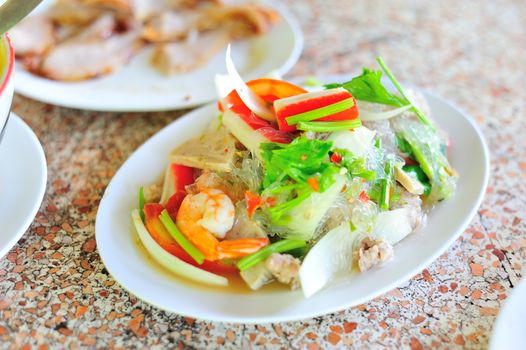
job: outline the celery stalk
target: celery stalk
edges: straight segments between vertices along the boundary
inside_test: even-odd
[[[254,253],[243,258],[237,263],[237,267],[242,271],[256,265],[261,262],[265,260],[274,253],[281,253],[295,249],[299,248],[306,247],[306,242],[302,240],[290,240],[286,239],[274,243],[269,245],[255,253]]]
[[[300,130],[318,132],[332,132],[342,130],[346,130],[358,128],[362,125],[361,120],[357,118],[357,119],[348,120],[342,121],[324,122],[320,121],[313,121],[299,122],[296,127]]]
[[[396,79],[381,57],[377,57],[377,61],[381,67],[384,72],[388,77],[399,92],[402,96],[404,98],[410,103],[412,107],[411,109],[419,118],[423,123],[429,126],[434,129],[435,129],[434,125],[412,101],[408,97],[403,88]]]
[[[166,209],[161,212],[159,218],[165,227],[166,229],[181,247],[184,250],[199,264],[202,264],[204,261],[204,254],[197,249],[191,242],[187,240],[184,236],[179,230],[169,215]]]
[[[380,194],[379,205],[382,210],[389,210],[390,202],[390,194],[392,179],[391,169],[392,167],[392,161],[388,160],[385,166],[386,178],[380,180],[380,184],[381,190]]]
[[[354,100],[350,98],[329,105],[302,113],[291,116],[286,118],[287,125],[294,125],[298,123],[298,122],[314,120],[329,116],[336,113],[342,112],[353,107],[354,105]]]
[[[143,222],[145,222],[144,205],[145,205],[144,188],[141,186],[138,193],[138,209],[140,217]]]

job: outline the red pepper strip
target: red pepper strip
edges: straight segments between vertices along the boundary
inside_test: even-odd
[[[245,193],[245,197],[247,204],[247,209],[248,217],[251,218],[256,210],[264,204],[265,204],[265,200],[260,196],[251,192],[252,191],[246,191]]]
[[[358,117],[358,111],[356,103],[353,96],[348,91],[342,91],[330,95],[308,98],[289,105],[277,111],[276,115],[278,123],[279,129],[286,132],[291,132],[296,130],[296,126],[287,124],[286,118],[313,110],[331,105],[349,98],[353,98],[354,102],[354,106],[351,108],[344,111],[327,116],[316,120],[319,121],[337,121],[354,119]]]
[[[362,191],[359,196],[358,199],[363,203],[367,203],[370,199],[366,192],[364,191]]]
[[[342,158],[341,156],[336,153],[333,153],[330,158],[330,160],[334,163],[340,164],[339,163],[341,162]]]
[[[164,208],[161,204],[148,203],[144,207],[146,222],[146,226],[153,239],[165,250],[171,254],[187,263],[202,269],[213,273],[226,274],[238,273],[238,269],[234,266],[221,262],[213,262],[205,260],[201,265],[197,264],[193,258],[185,251],[181,248],[168,232],[158,217]]]
[[[317,178],[316,177],[312,177],[307,180],[308,185],[312,188],[313,191],[318,192],[319,192],[319,182]]]
[[[195,180],[194,175],[194,168],[186,166],[173,163],[171,166],[175,181],[175,189],[184,191],[186,186],[194,183]]]
[[[171,169],[173,174],[175,185],[174,183],[175,192],[169,199],[166,205],[166,209],[172,218],[175,218],[178,210],[186,194],[185,186],[195,183],[194,172],[194,168],[173,163],[171,166]]]

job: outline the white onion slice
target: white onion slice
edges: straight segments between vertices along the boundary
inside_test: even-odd
[[[233,85],[229,76],[221,74],[216,74],[215,77],[215,81],[216,91],[220,100],[224,98],[233,90],[234,90],[234,85]]]
[[[217,74],[215,76],[215,81],[216,91],[218,96],[218,100],[221,104],[224,110],[228,109],[227,108],[227,105],[224,100],[224,99],[234,88],[231,82],[231,80],[227,75]]]
[[[231,47],[229,43],[227,48],[226,57],[226,65],[229,77],[232,84],[242,100],[248,108],[258,116],[266,120],[271,121],[275,121],[275,116],[273,112],[264,100],[252,91],[243,80],[237,70],[231,57]]]
[[[359,110],[359,117],[364,121],[376,121],[389,119],[398,115],[406,111],[412,107],[413,106],[409,105],[407,106],[406,106],[391,110],[383,112],[375,112],[362,109]]]

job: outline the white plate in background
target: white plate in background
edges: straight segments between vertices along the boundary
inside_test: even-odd
[[[222,291],[197,288],[184,284],[176,277],[161,273],[149,263],[136,243],[136,234],[131,222],[130,213],[135,206],[138,187],[156,182],[167,164],[170,151],[181,142],[201,133],[211,119],[217,117],[216,105],[209,105],[196,110],[178,119],[156,134],[131,155],[111,181],[100,204],[96,221],[96,240],[100,255],[109,272],[124,288],[141,299],[164,310],[201,319],[226,322],[247,323],[281,322],[308,318],[337,311],[366,302],[405,282],[439,257],[468,226],[483,198],[489,177],[489,159],[488,150],[482,135],[470,117],[441,98],[426,92],[425,94],[437,123],[451,136],[452,141],[450,161],[460,174],[457,193],[451,198],[438,204],[430,214],[426,228],[409,236],[394,247],[395,259],[380,269],[353,276],[352,280],[342,280],[306,300],[300,291],[276,290],[261,291],[247,294],[226,288]]]
[[[178,75],[166,76],[158,72],[149,62],[152,48],[150,47],[141,51],[132,61],[112,74],[96,79],[72,83],[49,80],[30,73],[18,61],[15,77],[15,88],[16,92],[31,98],[52,104],[73,108],[104,111],[156,111],[188,108],[198,106],[216,99],[214,77],[216,73],[226,73],[225,58],[226,48],[215,56],[207,65],[193,72]],[[262,36],[233,43],[232,50],[233,59],[244,78],[251,79],[263,76],[272,71],[278,71],[282,76],[296,63],[302,51],[303,39],[301,31],[296,21],[284,7],[276,4],[271,6],[278,11],[282,18],[268,33]],[[41,11],[53,3],[53,0],[44,0],[35,12]],[[13,43],[16,52],[16,42]]]
[[[526,342],[526,334],[524,330],[526,323],[526,279],[523,279],[511,292],[504,304],[499,314],[494,327],[489,346],[489,350],[499,350],[503,349],[510,350],[524,350]]]
[[[29,126],[12,112],[8,121],[3,139],[0,143],[0,221],[2,225],[0,231],[0,259],[13,247],[26,231],[32,222],[41,204],[45,191],[47,179],[47,166],[44,152],[38,139]]]

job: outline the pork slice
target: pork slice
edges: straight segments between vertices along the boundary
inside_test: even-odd
[[[394,254],[392,246],[387,242],[382,239],[378,239],[378,240],[366,237],[360,242],[360,248],[358,249],[357,256],[359,270],[362,272],[368,271],[374,267],[380,266],[393,258]]]
[[[223,31],[211,31],[199,34],[195,40],[191,40],[184,42],[165,43],[157,45],[152,56],[152,64],[164,74],[186,73],[194,70],[204,65],[217,53],[228,44],[231,38],[227,32]]]
[[[28,55],[42,55],[51,47],[55,44],[55,39],[53,23],[49,18],[41,15],[29,16],[10,30],[10,36],[15,47],[16,57],[20,57]]]
[[[299,270],[301,263],[299,259],[287,254],[275,253],[271,255],[264,261],[256,265],[241,272],[240,274],[244,281],[248,284],[251,289],[256,290],[267,284],[276,280],[279,282],[290,286],[292,290],[299,288],[300,284],[299,275]]]
[[[198,24],[199,30],[212,29],[220,27],[228,31],[230,36],[236,39],[239,39],[255,35],[264,34],[269,30],[273,23],[279,19],[279,15],[274,10],[254,4],[242,4],[240,5],[233,5],[211,6],[206,9],[200,19]]]
[[[200,16],[197,11],[183,11],[181,12],[167,12],[153,18],[146,24],[143,33],[144,38],[149,41],[155,43],[180,40],[188,35],[192,30],[196,28],[197,22]]]
[[[55,47],[45,58],[41,66],[41,74],[51,79],[65,81],[78,81],[92,78],[108,74],[119,68],[132,58],[138,51],[142,45],[138,30],[120,35],[114,35],[107,39],[103,40],[89,40],[85,41],[73,40],[66,42]]]
[[[273,253],[266,261],[265,264],[267,268],[278,281],[278,282],[289,285],[293,290],[299,288],[300,284],[299,275],[299,271],[301,263],[300,260],[288,254]]]
[[[83,0],[83,4],[92,7],[98,7],[106,9],[110,9],[121,13],[130,14],[133,9],[133,0]]]
[[[52,20],[55,24],[72,26],[82,26],[87,25],[100,16],[104,11],[104,9],[84,4],[82,0],[59,0],[45,12],[45,16]]]
[[[112,13],[105,13],[93,22],[87,27],[79,32],[75,35],[68,39],[68,43],[77,42],[82,42],[94,40],[106,39],[110,37],[113,33],[116,27],[116,20]]]

